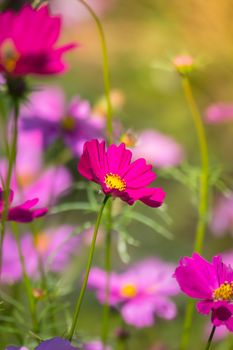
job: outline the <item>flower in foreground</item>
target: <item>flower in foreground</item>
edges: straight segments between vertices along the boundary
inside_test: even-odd
[[[202,314],[208,315],[207,314],[211,313],[211,321],[214,326],[218,326],[225,325],[233,333],[233,271],[230,265],[227,265],[222,262],[221,256],[214,256],[211,263],[210,263],[204,259],[198,254],[194,253],[191,258],[187,257],[182,258],[179,265],[176,269],[174,275],[182,291],[190,297],[201,300],[197,304],[197,311]]]
[[[105,122],[103,118],[96,116],[94,118],[89,102],[81,99],[77,96],[73,98],[71,102],[67,105],[66,104],[65,98],[63,90],[56,87],[44,87],[41,91],[33,92],[29,98],[29,103],[24,105],[21,109],[20,113],[20,117],[22,129],[28,132],[31,132],[36,130],[41,134],[44,148],[47,148],[58,140],[62,140],[66,146],[70,149],[75,156],[79,156],[82,154],[83,146],[86,140],[93,138],[98,138],[103,136]]]
[[[123,273],[110,273],[110,283],[109,302],[111,306],[118,307],[125,322],[139,328],[154,325],[154,316],[156,315],[162,318],[170,320],[176,316],[176,305],[170,300],[170,296],[177,294],[178,290],[177,286],[172,277],[172,271],[174,271],[174,265],[155,259],[148,259],[133,266]],[[92,268],[89,276],[88,287],[96,289],[97,298],[101,303],[105,303],[106,293],[106,273],[102,270],[98,268]]]
[[[75,350],[79,349],[77,347],[73,347],[69,341],[61,338],[60,337],[56,337],[51,339],[43,341],[34,349],[37,350]]]
[[[37,10],[29,5],[25,5],[18,13],[10,10],[0,13],[0,26],[1,30],[0,41],[0,71],[6,74],[15,77],[24,76],[28,74],[39,74],[44,75],[60,73],[64,71],[65,67],[62,58],[63,54],[77,45],[69,44],[56,48],[56,43],[59,37],[61,29],[61,21],[60,17],[54,17],[50,15],[48,6],[44,6]]]
[[[147,165],[145,159],[141,158],[131,162],[132,152],[126,149],[124,143],[122,143],[118,146],[114,144],[110,145],[106,150],[104,141],[100,142],[97,140],[92,140],[85,143],[82,155],[78,165],[78,170],[80,174],[89,180],[98,183],[102,188],[105,195],[111,195],[115,197],[119,197],[130,205],[133,205],[135,201],[139,200],[151,207],[159,207],[163,203],[165,195],[164,191],[160,188],[146,187],[149,185],[155,180],[156,176],[152,171],[152,165]]]
[[[7,220],[10,221],[14,221],[23,223],[30,222],[39,217],[44,216],[47,212],[48,210],[49,209],[45,208],[31,209],[38,203],[39,199],[37,198],[31,199],[26,201],[22,204],[15,206],[11,206],[12,200],[13,202],[14,193],[11,189],[8,201],[9,199],[9,204]],[[4,210],[4,199],[5,193],[0,187],[0,218],[2,218]]]

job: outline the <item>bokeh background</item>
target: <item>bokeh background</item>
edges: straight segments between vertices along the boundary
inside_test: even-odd
[[[125,130],[155,129],[173,137],[185,149],[185,162],[187,171],[185,184],[173,177],[172,172],[158,171],[159,181],[167,193],[166,212],[171,220],[164,224],[174,237],[169,240],[158,234],[145,225],[132,222],[129,228],[130,234],[140,243],[140,247],[129,247],[130,261],[134,262],[149,256],[157,256],[165,260],[177,263],[180,257],[192,253],[197,214],[193,192],[191,188],[200,162],[197,141],[191,118],[182,91],[180,78],[172,66],[172,59],[179,54],[191,54],[197,63],[196,68],[191,77],[195,97],[203,114],[208,105],[218,101],[233,103],[233,20],[233,5],[231,0],[213,0],[209,1],[195,0],[138,0],[92,0],[88,1],[100,15],[105,32],[108,47],[111,81],[111,88],[120,90],[124,98],[124,106],[118,111],[116,116],[124,126]],[[48,81],[52,85],[57,84],[63,87],[68,97],[78,95],[94,104],[103,96],[102,62],[99,38],[95,24],[83,7],[74,0],[51,0],[51,6],[54,13],[63,13],[65,28],[63,40],[79,41],[82,47],[69,55],[70,69],[66,74]],[[158,320],[153,327],[142,330],[136,330],[129,327],[131,335],[128,346],[129,349],[160,349],[158,344],[164,344],[164,349],[177,349],[181,335],[186,297],[177,297],[178,315],[174,321]],[[232,189],[232,141],[233,127],[230,122],[216,125],[206,124],[212,173],[220,172],[226,188]],[[88,335],[98,336],[100,331],[101,307],[96,300],[93,293],[88,292],[81,314],[80,327],[84,333],[88,330]],[[231,231],[217,239],[208,228],[205,243],[204,254],[206,258],[231,248],[232,244]],[[206,321],[204,317],[196,315],[189,349],[197,349],[204,345]],[[81,251],[67,273],[66,283],[78,283],[73,276],[78,275],[84,266],[88,249]],[[79,218],[71,213],[64,216],[60,221],[84,222],[86,218],[80,211]],[[115,249],[113,256],[113,270],[124,270],[124,265]],[[152,209],[138,205],[138,210],[155,220],[159,220]],[[111,337],[120,321],[118,315],[112,311],[111,320]],[[95,265],[103,266],[103,250],[99,245],[95,257]],[[218,195],[218,190],[214,186],[210,200],[210,218],[212,206]],[[221,345],[216,345],[220,349],[230,349],[228,342],[233,343],[230,337]]]

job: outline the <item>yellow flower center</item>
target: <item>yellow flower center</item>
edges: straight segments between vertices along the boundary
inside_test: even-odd
[[[48,248],[50,243],[50,239],[46,233],[41,233],[36,237],[35,242],[35,246],[38,252],[41,253],[41,254],[46,252]]]
[[[213,296],[214,300],[219,301],[224,300],[229,301],[233,299],[233,282],[229,283],[227,282],[223,282],[225,283],[221,284],[219,288],[218,288],[213,292]]]
[[[128,284],[126,284],[121,287],[121,292],[120,290],[121,296],[128,298],[132,298],[136,296],[137,292],[137,288],[134,284],[130,283]]]
[[[107,174],[106,173],[105,179],[104,181],[107,187],[107,188],[111,189],[115,189],[119,191],[124,191],[126,188],[126,184],[125,180],[120,177],[119,175],[111,173]]]
[[[65,116],[67,117],[63,118],[61,123],[62,127],[65,131],[73,131],[76,125],[76,120],[71,116]]]
[[[8,39],[4,40],[0,48],[0,62],[8,73],[9,73],[13,72],[16,66],[18,60],[20,56],[20,54],[18,53],[13,41],[11,39]]]

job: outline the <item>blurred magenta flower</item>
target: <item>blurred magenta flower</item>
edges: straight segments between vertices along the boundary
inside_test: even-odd
[[[223,197],[223,196],[219,198],[213,210],[210,226],[211,229],[214,234],[219,236],[222,235],[228,231],[233,231],[233,195],[232,193],[227,197]]]
[[[82,152],[85,141],[92,138],[101,138],[103,135],[105,126],[105,122],[103,118],[97,116],[93,117],[90,105],[88,101],[82,100],[78,97],[74,97],[68,106],[66,106],[65,96],[62,90],[56,87],[45,87],[40,91],[32,93],[29,99],[29,103],[22,108],[20,114],[22,130],[28,131],[39,130],[43,138],[43,144],[46,148],[52,144],[57,140],[62,140],[67,147],[69,147],[75,156],[80,156]]]
[[[26,270],[29,276],[33,278],[37,278],[39,273],[40,261],[42,261],[46,271],[51,271],[56,273],[64,270],[69,262],[72,255],[74,255],[80,245],[80,237],[72,235],[74,229],[69,226],[62,226],[60,227],[46,230],[38,234],[34,241],[32,234],[26,233],[21,236],[21,246],[25,260]],[[3,257],[1,281],[4,284],[11,284],[16,282],[22,278],[22,271],[16,242],[14,238],[11,234],[7,233],[4,240],[3,247]]]
[[[109,302],[111,306],[119,307],[122,316],[125,322],[139,328],[154,325],[154,316],[156,315],[162,318],[170,320],[176,316],[176,305],[170,300],[170,296],[178,294],[178,288],[172,277],[172,273],[174,270],[174,265],[155,259],[148,259],[133,266],[123,273],[111,273],[110,278],[110,285]],[[98,268],[92,268],[89,277],[88,286],[95,289],[98,300],[103,304],[106,296],[106,273],[102,270]]]
[[[165,195],[164,191],[160,188],[152,188],[146,187],[155,180],[156,176],[152,171],[152,165],[147,165],[145,159],[141,158],[131,163],[132,152],[126,149],[124,142],[117,146],[114,143],[105,150],[105,141],[100,142],[97,140],[92,140],[85,143],[83,153],[78,165],[78,170],[80,174],[89,180],[98,183],[102,188],[105,195],[111,195],[115,197],[119,197],[130,205],[133,205],[135,201],[139,200],[151,207],[158,207],[162,205]]]
[[[204,117],[205,117],[205,121],[206,121],[209,123],[219,123],[228,121],[233,119],[233,104],[220,103],[216,103],[211,105],[206,109]]]
[[[15,193],[11,190],[10,192],[9,199],[8,217],[7,218],[8,221],[14,221],[24,223],[33,221],[35,219],[45,215],[47,213],[48,209],[46,208],[32,209],[39,201],[38,197],[30,200],[28,200],[22,204],[12,207],[11,204],[13,200],[14,194]],[[4,208],[4,198],[5,194],[3,190],[0,188],[0,217],[1,219],[3,214]]]
[[[73,44],[68,44],[61,47],[57,48],[55,46],[60,35],[61,27],[61,21],[60,17],[52,17],[49,12],[48,6],[44,6],[36,11],[31,5],[26,5],[18,12],[10,10],[0,13],[0,26],[1,30],[0,37],[0,72],[13,76],[24,76],[30,74],[35,74],[46,75],[60,73],[65,70],[65,65],[62,60],[63,54],[76,46]]]
[[[162,168],[176,166],[182,162],[184,158],[184,151],[180,145],[173,139],[163,134],[153,130],[144,130],[139,134],[135,145],[132,150],[133,152],[133,159],[136,159],[141,156],[145,158],[147,162],[158,168]]]
[[[73,347],[69,341],[61,338],[60,337],[56,337],[51,339],[43,341],[34,349],[37,350],[75,350],[79,349],[77,347]]]
[[[11,181],[11,186],[15,192],[15,201],[19,202],[32,196],[40,198],[40,204],[46,206],[54,204],[60,196],[66,192],[71,186],[72,182],[72,178],[68,169],[63,166],[48,166],[44,167],[43,154],[43,144],[41,135],[37,130],[30,133],[20,132],[18,140],[16,166]],[[7,171],[7,160],[0,160],[0,173],[3,179],[5,179]]]
[[[187,257],[182,258],[179,265],[175,271],[174,277],[175,277],[182,291],[190,297],[202,300],[197,303],[197,310],[199,313],[207,315],[211,312],[211,320],[214,326],[218,326],[225,325],[233,333],[233,271],[231,266],[223,264],[221,256],[214,256],[211,263],[210,263],[204,259],[198,254],[194,253],[191,258]]]

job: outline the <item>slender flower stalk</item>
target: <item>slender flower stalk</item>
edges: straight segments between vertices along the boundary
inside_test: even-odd
[[[112,220],[112,200],[108,202],[107,211],[106,230],[105,251],[105,265],[104,263],[106,274],[106,279],[105,298],[105,302],[103,306],[103,318],[102,329],[101,340],[104,346],[105,347],[106,347],[109,330],[110,307],[109,302],[110,284],[111,262],[111,240]]]
[[[38,333],[39,329],[39,325],[37,317],[36,302],[33,293],[31,282],[26,270],[25,262],[22,250],[19,231],[17,223],[13,222],[12,225],[12,229],[14,233],[18,249],[18,251],[21,267],[22,269],[23,281],[25,288],[26,293],[28,300],[31,316],[33,328],[33,332]]]
[[[101,22],[96,14],[90,6],[83,0],[78,0],[83,4],[90,14],[94,20],[96,24],[98,31],[100,39],[102,51],[103,73],[104,86],[106,99],[107,109],[107,122],[106,124],[108,140],[109,144],[111,144],[113,140],[112,112],[112,107],[110,93],[110,81],[109,70],[108,55],[106,41],[104,31]],[[109,276],[111,271],[111,241],[112,219],[112,201],[109,201],[107,208],[106,238],[105,239],[105,260],[104,264],[107,275],[106,284],[106,295],[105,302],[103,308],[103,319],[102,332],[101,339],[105,348],[106,346],[109,330],[109,319],[110,315],[109,296],[109,287],[110,280]]]
[[[72,322],[67,338],[71,341],[74,335],[74,333],[76,329],[79,315],[83,300],[86,289],[88,279],[90,270],[91,268],[93,257],[95,248],[96,240],[102,216],[104,209],[109,198],[110,197],[106,195],[102,204],[100,208],[100,210],[98,214],[95,226],[91,245],[90,250],[88,261],[84,278],[80,293],[77,301],[74,313]]]
[[[102,51],[103,67],[103,72],[104,84],[105,92],[107,107],[107,125],[108,139],[110,144],[112,143],[113,139],[112,134],[113,136],[112,117],[112,108],[110,94],[110,85],[109,68],[108,57],[106,41],[104,31],[101,22],[98,17],[90,6],[83,0],[78,0],[79,2],[83,4],[94,20],[97,26],[98,31],[100,39]]]
[[[201,168],[200,189],[198,211],[199,216],[196,230],[194,247],[194,251],[201,254],[203,245],[206,227],[208,206],[208,183],[209,171],[208,150],[205,131],[201,116],[193,95],[192,90],[189,79],[186,75],[182,75],[182,83],[184,94],[192,116],[198,140],[201,162]],[[189,340],[193,316],[194,308],[194,304],[192,300],[190,300],[187,305],[186,309],[183,332],[181,341],[180,350],[186,350],[188,345]]]
[[[205,348],[205,350],[209,350],[214,336],[216,328],[216,326],[213,326],[213,327],[210,334],[207,344]]]
[[[19,103],[17,99],[13,99],[14,108],[13,125],[13,132],[12,145],[10,149],[7,153],[8,157],[8,166],[6,178],[6,183],[3,185],[5,186],[4,191],[5,195],[4,196],[4,206],[1,223],[1,227],[0,248],[0,275],[1,277],[2,263],[2,258],[3,252],[2,252],[5,233],[6,223],[8,214],[9,204],[10,185],[11,181],[12,174],[16,159],[17,151],[18,128]]]

